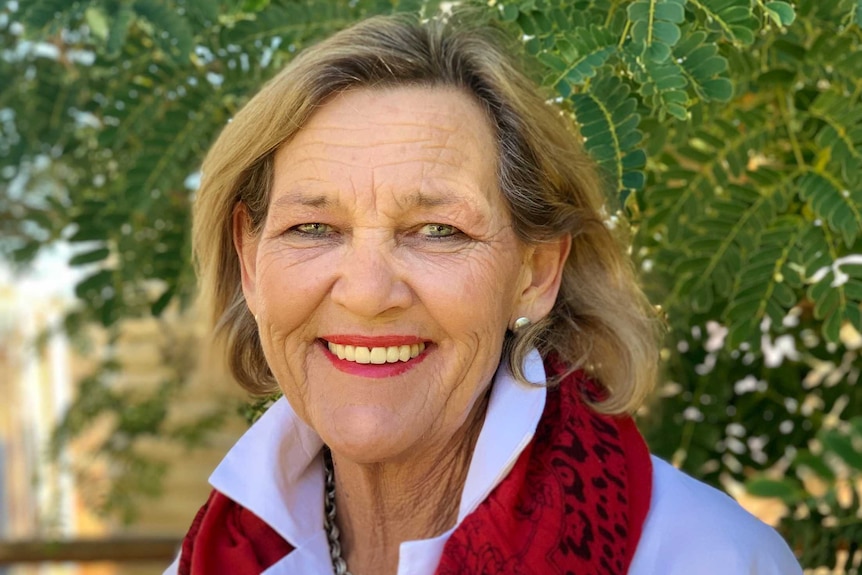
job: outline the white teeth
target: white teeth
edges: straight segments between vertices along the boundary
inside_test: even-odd
[[[370,362],[374,364],[382,364],[386,363],[387,355],[387,348],[378,347],[370,348]]]
[[[380,347],[371,347],[344,345],[327,342],[328,350],[340,359],[363,364],[380,364],[402,362],[406,362],[422,353],[426,347],[424,343],[408,345]]]
[[[361,346],[355,346],[355,362],[362,364],[366,364],[370,363],[371,359],[371,351],[369,348]]]

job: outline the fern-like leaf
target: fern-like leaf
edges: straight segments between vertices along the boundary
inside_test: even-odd
[[[692,33],[687,33],[673,50],[674,60],[677,65],[682,68],[682,72],[699,97],[705,101],[714,101],[725,102],[729,101],[733,93],[733,87],[726,75],[728,67],[728,61],[719,54],[717,45],[710,43],[706,43],[707,35],[704,31],[697,31]]]
[[[690,4],[696,7],[706,16],[708,25],[720,33],[733,43],[740,45],[751,45],[754,41],[756,32],[760,25],[753,15],[750,0],[689,0]]]
[[[778,26],[789,26],[795,21],[795,12],[791,4],[780,0],[774,0],[761,4],[764,13]]]
[[[834,90],[821,93],[809,108],[812,115],[824,121],[826,125],[818,132],[815,141],[822,149],[829,149],[831,161],[840,166],[843,179],[854,187],[862,181],[862,108],[857,103],[849,102],[846,96]]]
[[[687,108],[689,99],[685,89],[688,84],[687,80],[678,64],[669,60],[661,63],[639,58],[627,49],[624,53],[624,59],[639,86],[639,90],[645,101],[655,110],[658,117],[662,119],[668,114],[680,120],[686,120],[688,112]]]
[[[576,29],[566,33],[557,39],[555,47],[558,53],[546,51],[539,55],[539,60],[546,64],[553,72],[553,78],[544,83],[554,87],[564,97],[570,96],[572,92],[572,86],[580,86],[587,80],[595,76],[597,69],[604,65],[607,61],[616,51],[616,39],[608,30],[595,27]]]
[[[847,189],[841,180],[827,172],[818,173],[814,172],[808,172],[798,180],[798,185],[800,196],[807,201],[814,213],[825,222],[835,231],[841,234],[847,246],[851,246],[862,229],[862,189]]]
[[[752,173],[752,183],[758,187],[728,185],[722,197],[716,201],[710,202],[702,218],[690,227],[695,233],[682,247],[685,258],[680,260],[672,272],[676,279],[678,297],[689,303],[695,312],[706,312],[710,310],[715,299],[726,301],[730,295],[743,263],[757,244],[759,235],[786,208],[790,193],[791,176],[765,170]]]
[[[738,274],[738,282],[723,317],[728,328],[727,347],[734,349],[745,341],[755,347],[759,347],[761,322],[768,317],[773,325],[780,325],[789,310],[796,304],[797,298],[793,285],[797,283],[793,277],[799,275],[792,266],[797,244],[807,227],[803,219],[796,216],[784,216],[775,220],[760,236],[760,241]]]
[[[672,47],[679,41],[681,34],[678,24],[685,20],[684,0],[638,0],[628,6],[627,12],[631,26],[631,36],[633,44],[638,47],[638,51],[649,61],[655,63],[662,63],[669,59]]]
[[[644,182],[642,170],[645,164],[645,154],[638,147],[643,135],[637,128],[641,117],[636,112],[637,102],[630,94],[628,86],[615,77],[607,76],[592,83],[588,92],[573,95],[571,99],[573,103],[576,118],[580,126],[588,152],[612,178],[612,182],[617,190],[636,190],[642,188]]]
[[[754,112],[739,112],[736,123],[715,119],[710,131],[703,130],[696,132],[687,144],[678,148],[679,160],[671,160],[673,168],[662,174],[659,182],[646,191],[646,201],[654,211],[647,233],[666,233],[669,241],[675,244],[683,241],[693,225],[704,215],[703,202],[710,202],[717,192],[744,174],[749,157],[749,150],[762,148],[773,135],[774,128],[763,113]]]

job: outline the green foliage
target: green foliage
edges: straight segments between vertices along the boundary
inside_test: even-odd
[[[661,63],[670,59],[672,47],[680,40],[681,34],[678,24],[685,20],[684,0],[637,0],[628,6],[627,10],[631,33],[631,41],[642,58],[651,63]]]
[[[610,189],[633,224],[635,257],[652,298],[666,310],[669,332],[661,400],[642,419],[653,449],[711,483],[746,482],[751,493],[780,497],[791,509],[780,527],[807,567],[834,566],[836,550],[856,552],[862,529],[855,513],[859,495],[842,487],[860,478],[860,362],[855,332],[862,332],[862,8],[860,0],[817,1],[721,0],[473,0],[471,18],[489,20],[523,41],[530,72],[578,123],[588,151],[603,169]],[[174,301],[187,302],[195,292],[188,257],[189,204],[200,159],[218,131],[253,92],[305,46],[370,14],[403,11],[435,15],[441,2],[413,0],[80,0],[33,0],[0,22],[0,42],[10,55],[0,62],[0,240],[18,262],[27,262],[44,246],[61,239],[79,246],[70,263],[87,271],[76,290],[81,303],[69,326],[95,321],[113,327],[124,318],[161,313]],[[157,400],[129,430],[161,430]],[[25,49],[25,39],[47,42],[59,52],[50,58]],[[94,413],[78,405],[84,421]],[[9,24],[23,23],[23,35]]]
[[[587,148],[595,159],[612,177],[617,189],[636,189],[643,186],[641,170],[645,163],[645,154],[637,147],[643,136],[637,128],[640,117],[635,111],[637,107],[637,101],[630,96],[629,87],[611,75],[593,83],[589,93],[574,94],[571,99]]]

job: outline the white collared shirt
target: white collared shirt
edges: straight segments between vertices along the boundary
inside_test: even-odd
[[[262,519],[293,546],[295,550],[266,570],[262,575],[333,575],[328,543],[323,527],[323,470],[320,437],[298,418],[284,397],[274,404],[240,439],[209,478],[213,487]],[[801,575],[801,570],[784,542],[773,529],[757,520],[726,495],[682,473],[660,459],[653,457],[653,489],[650,510],[628,575]],[[457,524],[447,532],[430,539],[403,542],[399,549],[398,575],[433,575],[447,540],[459,523],[481,503],[508,473],[534,434],[546,402],[545,373],[540,355],[535,350],[526,358],[524,373],[534,385],[519,384],[503,364],[495,377],[484,424],[473,453],[460,504]],[[177,560],[165,571],[165,575],[177,573]]]

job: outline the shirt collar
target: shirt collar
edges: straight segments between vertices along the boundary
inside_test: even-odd
[[[323,528],[323,470],[321,454],[323,443],[318,434],[299,418],[285,399],[281,398],[242,436],[211,475],[210,484],[217,490],[257,515],[297,549],[320,534]],[[518,383],[503,361],[495,376],[484,424],[476,444],[462,495],[458,522],[475,509],[506,475],[533,436],[544,408],[546,393],[546,376],[540,355],[534,350],[525,358],[524,373],[532,385]]]

